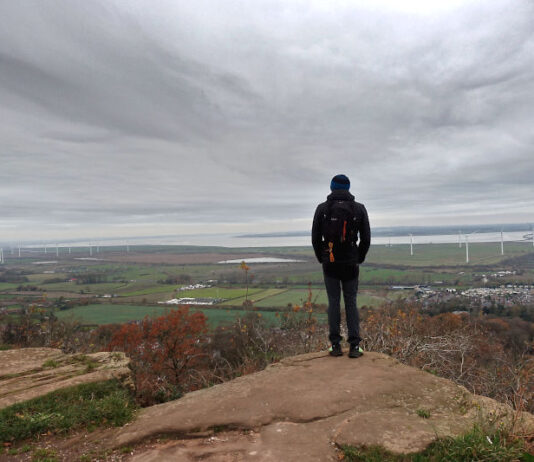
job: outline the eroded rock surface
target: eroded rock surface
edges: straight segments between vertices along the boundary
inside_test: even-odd
[[[505,420],[511,417],[511,409],[490,399],[478,397],[449,381],[404,365],[383,354],[367,353],[359,359],[333,358],[324,353],[314,353],[286,359],[264,370],[214,387],[190,393],[178,400],[145,409],[134,422],[117,431],[109,444],[115,448],[145,441],[154,441],[133,458],[138,462],[165,460],[186,461],[201,460],[212,461],[319,461],[336,460],[336,446],[341,445],[380,445],[393,452],[404,453],[420,451],[438,436],[457,435],[471,429],[473,424],[482,420]],[[523,424],[534,431],[534,416],[524,413]],[[165,442],[154,442],[156,436],[167,435]],[[418,412],[428,414],[429,418],[419,417]]]
[[[61,350],[50,348],[25,348],[4,351],[0,351],[0,409],[13,404],[40,396],[52,391],[70,386],[114,378],[124,380],[129,377],[128,360],[123,353],[116,353],[102,352],[84,355],[70,355],[62,353]]]

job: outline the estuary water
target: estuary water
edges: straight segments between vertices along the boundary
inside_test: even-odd
[[[272,247],[295,246],[311,246],[310,235],[273,236],[237,236],[233,234],[198,234],[192,235],[161,236],[108,239],[96,239],[67,243],[68,242],[58,243],[60,247],[104,246],[167,245],[187,245],[210,246],[239,247]],[[458,243],[460,238],[464,243],[467,235],[450,234],[413,235],[414,244]],[[372,237],[372,245],[383,245],[410,244],[410,235],[397,235],[385,236]],[[498,243],[501,239],[501,232],[485,232],[467,234],[469,243],[494,242]],[[503,238],[504,242],[521,242],[532,245],[531,233],[527,231],[503,232]],[[31,247],[40,247],[38,244]]]

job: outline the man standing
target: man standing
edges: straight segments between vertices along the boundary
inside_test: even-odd
[[[367,211],[363,204],[356,202],[354,196],[349,192],[350,182],[346,175],[336,175],[332,180],[330,186],[332,193],[327,196],[327,201],[318,205],[314,217],[312,229],[312,243],[318,262],[322,263],[325,284],[329,303],[328,307],[329,339],[332,345],[330,355],[339,356],[343,355],[340,343],[342,339],[340,332],[340,298],[342,289],[344,298],[348,333],[348,341],[350,345],[349,357],[357,358],[363,354],[358,346],[361,339],[359,333],[359,317],[356,302],[358,286],[359,264],[363,263],[370,246],[370,228]]]

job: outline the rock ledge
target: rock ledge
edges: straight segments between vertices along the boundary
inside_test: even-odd
[[[46,348],[25,348],[4,351],[0,351],[0,409],[19,402],[28,400],[62,388],[85,383],[117,378],[121,380],[127,380],[131,374],[128,365],[129,361],[123,353],[116,353],[102,352],[84,355],[80,354],[71,355],[62,353],[60,349]]]
[[[146,462],[162,460],[191,461],[321,461],[336,460],[336,446],[345,444],[356,445],[380,445],[396,453],[419,452],[438,437],[458,435],[471,429],[474,423],[485,421],[504,422],[512,417],[511,408],[487,398],[474,395],[450,381],[404,365],[384,354],[366,353],[360,359],[333,358],[324,353],[312,353],[285,359],[260,372],[209,388],[190,393],[178,400],[144,409],[135,421],[118,430],[111,436],[110,447],[117,447],[153,440],[158,436],[167,435],[166,443],[155,443],[138,453],[133,460]],[[521,424],[527,429],[534,430],[534,416],[524,412]],[[429,418],[419,417],[422,409],[429,414]]]

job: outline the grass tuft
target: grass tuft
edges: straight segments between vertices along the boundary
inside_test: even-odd
[[[42,366],[44,368],[55,368],[59,367],[59,363],[57,361],[50,359],[46,361],[45,361]]]
[[[423,451],[418,453],[398,455],[390,452],[380,447],[372,447],[358,448],[351,446],[342,446],[344,460],[350,462],[457,462],[462,461],[495,462],[514,462],[518,461],[529,462],[531,456],[526,453],[524,442],[520,440],[511,440],[501,433],[488,434],[476,426],[468,433],[456,438],[443,438],[436,441]]]
[[[40,448],[34,451],[32,457],[32,462],[56,462],[58,461],[57,452],[51,449]]]
[[[417,411],[416,412],[419,417],[426,419],[430,418],[430,411],[429,411],[425,409],[417,409]]]
[[[100,426],[121,426],[132,419],[136,408],[134,401],[129,391],[124,388],[116,379],[108,381],[84,384],[59,390],[37,398],[10,406],[0,410],[0,442],[10,442],[29,438],[44,432],[64,433],[70,430],[83,427],[91,429]]]

